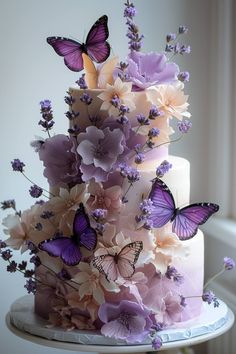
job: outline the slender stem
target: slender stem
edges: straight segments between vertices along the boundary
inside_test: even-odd
[[[34,185],[35,183],[24,174],[24,172],[21,172],[24,177],[32,184]],[[51,193],[52,192],[45,190],[47,189],[42,188],[43,192],[44,191],[53,197],[55,197],[55,195]]]
[[[52,273],[57,277],[57,273],[53,270],[44,264],[42,263],[40,264]],[[69,286],[75,290],[79,290],[78,289],[69,283],[70,282],[65,280],[63,281]],[[69,281],[71,282],[72,282],[76,284],[77,284],[77,283],[71,280]]]
[[[225,268],[223,268],[223,269],[208,280],[205,284],[203,289],[207,289],[206,288],[210,283],[221,275],[225,272]]]
[[[133,185],[133,183],[130,183],[130,184],[127,190],[123,196],[122,199],[123,201],[124,199]]]
[[[49,130],[47,130],[48,137],[51,138],[51,136]]]

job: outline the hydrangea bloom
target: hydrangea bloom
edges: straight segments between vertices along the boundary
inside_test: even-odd
[[[68,184],[72,184],[76,182],[81,183],[80,173],[78,169],[79,165],[78,155],[74,151],[74,143],[72,139],[67,136],[62,134],[59,134],[45,140],[41,147],[39,151],[39,157],[41,161],[43,161],[45,167],[44,174],[48,181],[51,186],[55,186],[58,185],[62,186]]]
[[[112,132],[108,127],[102,130],[94,126],[86,127],[86,132],[79,134],[78,139],[78,146],[77,151],[82,158],[82,162],[80,168],[82,173],[82,177],[83,181],[88,182],[91,178],[95,178],[95,182],[99,182],[107,180],[108,175],[112,170],[114,168],[118,158],[124,151],[124,135],[120,129],[114,129]]]
[[[179,69],[177,65],[173,63],[168,63],[165,55],[163,54],[153,52],[149,53],[144,53],[133,51],[129,55],[127,61],[128,65],[127,72],[129,79],[133,84],[133,89],[139,89],[143,90],[151,86],[158,85],[166,83],[172,83],[177,80]]]
[[[148,334],[151,328],[152,324],[150,317],[150,313],[147,309],[136,303],[131,301],[123,300],[118,303],[105,303],[100,306],[98,313],[99,318],[104,324],[101,329],[101,333],[106,336],[125,340],[129,343],[139,343],[143,341]]]

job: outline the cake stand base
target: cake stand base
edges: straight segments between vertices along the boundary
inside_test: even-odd
[[[60,328],[46,328],[47,321],[37,316],[33,310],[33,296],[28,295],[18,299],[13,303],[9,312],[6,317],[6,323],[9,329],[16,335],[26,340],[45,346],[75,351],[109,353],[145,353],[154,351],[151,344],[148,340],[141,345],[127,345],[127,343],[109,338],[106,338],[95,331],[83,331],[75,330],[70,332],[66,332]],[[234,313],[226,306],[224,302],[220,301],[220,305],[217,309],[209,305],[204,306],[202,313],[198,318],[181,324],[181,326],[159,332],[163,342],[163,347],[159,350],[173,350],[169,353],[174,354],[176,348],[180,348],[190,346],[204,342],[214,338],[224,333],[230,329],[234,322]]]

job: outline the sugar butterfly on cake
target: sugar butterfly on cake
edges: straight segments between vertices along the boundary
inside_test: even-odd
[[[179,68],[171,59],[176,55],[190,53],[190,47],[179,42],[188,29],[184,26],[179,26],[178,35],[172,33],[167,35],[165,52],[141,52],[143,38],[133,20],[137,11],[133,4],[126,1],[124,15],[128,28],[129,52],[124,61],[119,62],[118,56],[110,57],[108,19],[106,15],[99,18],[90,29],[84,44],[64,37],[48,37],[47,41],[59,56],[63,57],[66,66],[74,72],[85,70],[66,94],[65,101],[69,108],[66,113],[69,123],[67,134],[50,134],[55,124],[51,102],[47,99],[40,102],[41,116],[39,123],[47,135],[31,143],[44,166],[44,173],[49,185],[48,191],[33,183],[29,191],[31,196],[37,200],[30,210],[19,212],[13,200],[2,202],[2,209],[14,209],[15,215],[6,217],[3,222],[8,239],[0,243],[1,257],[8,262],[7,270],[11,272],[20,271],[27,277],[26,290],[35,295],[35,313],[48,320],[50,325],[62,327],[66,330],[97,330],[104,338],[109,337],[125,343],[152,343],[156,350],[161,346],[161,329],[181,324],[200,315],[203,301],[209,302],[209,296],[203,296],[203,261],[204,239],[199,226],[220,209],[217,204],[203,201],[190,204],[190,164],[186,159],[169,155],[168,148],[170,144],[181,139],[191,128],[190,116],[184,83],[189,80],[188,72],[180,72]],[[12,249],[27,251],[32,255],[29,262],[16,263],[12,258]],[[26,165],[16,158],[12,163],[12,169],[26,176]],[[171,124],[175,119],[178,123],[174,130]],[[212,302],[217,306],[217,299],[212,297]]]

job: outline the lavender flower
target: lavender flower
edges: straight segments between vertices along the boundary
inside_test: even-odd
[[[208,303],[209,304],[213,303],[214,305],[214,307],[219,307],[219,302],[215,295],[212,291],[208,291],[204,293],[203,292],[202,299],[203,301]]]
[[[189,133],[187,132],[191,129],[192,125],[192,122],[186,119],[182,121],[177,123],[179,131],[184,134]]]
[[[190,76],[189,72],[185,71],[186,72],[180,72],[178,76],[178,79],[182,82],[188,82],[190,77]]]
[[[143,228],[147,229],[148,230],[154,229],[153,228],[153,220],[146,218],[144,223]]]
[[[126,5],[124,12],[124,17],[127,17],[131,19],[136,16],[137,12],[136,8],[134,6],[132,2],[131,5],[128,1],[125,5]]]
[[[152,345],[153,349],[158,350],[161,348],[162,344],[162,340],[160,336],[156,335],[153,339],[152,341]]]
[[[191,47],[189,45],[185,46],[187,45],[182,45],[180,48],[179,53],[183,55],[184,54],[190,54],[191,52]]]
[[[27,266],[27,262],[23,260],[18,266],[19,270],[23,271],[24,270],[25,270]]]
[[[62,268],[62,269],[57,275],[58,278],[63,281],[71,280],[71,276],[65,268]]]
[[[39,267],[41,265],[41,261],[39,257],[35,255],[33,255],[30,259],[30,263],[32,263],[36,266],[34,267]]]
[[[35,226],[35,229],[38,231],[42,231],[43,227],[41,223],[37,223]]]
[[[165,160],[157,167],[156,171],[156,175],[158,178],[162,178],[172,167],[172,164],[170,163],[166,160]]]
[[[138,170],[136,168],[130,167],[128,171],[127,178],[129,183],[133,184],[134,183],[140,179],[140,174]]]
[[[5,250],[1,252],[1,256],[3,260],[8,261],[11,257],[12,259],[12,251],[8,249]]]
[[[150,122],[148,118],[147,118],[142,114],[138,114],[136,117],[136,118],[138,122],[141,126],[146,125],[150,125]]]
[[[141,152],[140,152],[136,154],[135,158],[135,162],[136,164],[140,164],[144,161],[145,157],[145,154]]]
[[[154,127],[150,129],[148,133],[148,137],[152,139],[152,138],[156,137],[160,134],[160,130],[158,128]]]
[[[105,219],[105,218],[107,214],[107,210],[105,209],[98,209],[100,208],[96,209],[93,211],[92,211],[91,215],[96,221],[100,221],[104,219]]]
[[[40,120],[38,124],[40,125],[48,131],[49,130],[53,127],[54,123],[53,118],[53,113],[51,105],[51,101],[47,99],[40,102],[41,110],[40,112],[42,116],[42,120]]]
[[[148,53],[144,53],[133,51],[129,54],[127,61],[128,65],[127,70],[130,80],[133,84],[133,90],[143,90],[149,87],[154,85],[161,84],[172,83],[176,81],[179,73],[179,69],[177,65],[173,63],[169,63],[165,54],[156,53],[154,52]]]
[[[186,299],[184,296],[180,295],[180,304],[182,307],[186,307],[187,306]]]
[[[173,52],[175,47],[174,46],[174,45],[167,43],[165,48],[165,52],[168,53],[169,53]]]
[[[105,225],[101,223],[97,223],[96,226],[96,231],[97,231],[99,235],[103,235],[103,234],[105,230]]]
[[[27,280],[25,285],[24,286],[27,290],[28,293],[31,294],[29,293],[35,294],[36,290],[36,282],[31,278]]]
[[[120,100],[118,96],[116,95],[114,95],[111,100],[112,101],[110,101],[112,105],[116,108],[118,108],[120,104]]]
[[[179,27],[179,34],[184,34],[188,32],[188,28],[186,26],[182,25],[180,26]]]
[[[152,106],[149,112],[149,119],[154,119],[158,117],[159,116],[161,116],[161,112],[159,110],[156,106]]]
[[[13,273],[17,271],[17,263],[15,261],[11,261],[9,265],[7,267],[7,271],[11,273]]]
[[[28,241],[27,247],[28,245],[28,250],[30,250],[30,255],[38,253],[38,251],[39,251],[37,246],[31,241]]]
[[[169,266],[168,265],[167,270],[165,274],[166,277],[171,280],[172,279],[175,283],[179,285],[183,283],[184,279],[182,275],[178,272],[176,268],[172,266]]]
[[[13,171],[21,172],[25,172],[24,171],[25,164],[18,159],[13,159],[15,160],[11,161],[11,166],[12,164]]]
[[[102,304],[99,309],[98,314],[100,320],[104,323],[101,329],[101,333],[106,336],[111,337],[115,337],[115,339],[125,339],[129,343],[141,343],[150,331],[152,326],[152,321],[150,317],[150,313],[145,307],[141,306],[137,303],[131,301],[123,300],[116,303],[111,303],[107,302]]]
[[[87,93],[83,93],[81,97],[80,98],[81,102],[86,103],[84,104],[89,105],[91,104],[93,100],[91,96]]]
[[[38,198],[42,195],[43,191],[44,190],[40,187],[36,185],[35,185],[31,186],[31,187],[29,191],[30,195],[34,198]]]
[[[9,200],[8,200],[1,202],[1,209],[4,210],[11,208],[14,209],[16,208],[15,200],[13,199]]]
[[[4,241],[0,240],[0,250],[7,247],[7,244]],[[1,252],[1,251],[0,251]]]
[[[69,93],[71,92],[67,92],[68,94],[68,96],[65,96],[64,99],[65,103],[69,106],[72,107],[73,103],[74,105],[75,99],[76,98],[73,98],[71,94]]]
[[[40,216],[41,218],[47,220],[45,219],[49,219],[54,216],[54,213],[52,211],[46,210],[47,211],[43,211],[43,212]]]
[[[81,89],[87,89],[88,87],[85,80],[85,74],[82,74],[82,75],[76,82],[80,88]]]
[[[142,214],[146,215],[150,215],[152,211],[153,201],[150,199],[145,199],[140,203],[139,207],[142,213]]]
[[[176,38],[176,33],[170,33],[166,35],[166,40],[167,42],[174,41]]]
[[[231,269],[235,268],[235,264],[234,260],[228,257],[224,257],[223,262],[225,270],[233,270]]]
[[[26,269],[24,273],[24,277],[27,278],[31,278],[35,273],[35,271],[34,270],[30,270]]]

